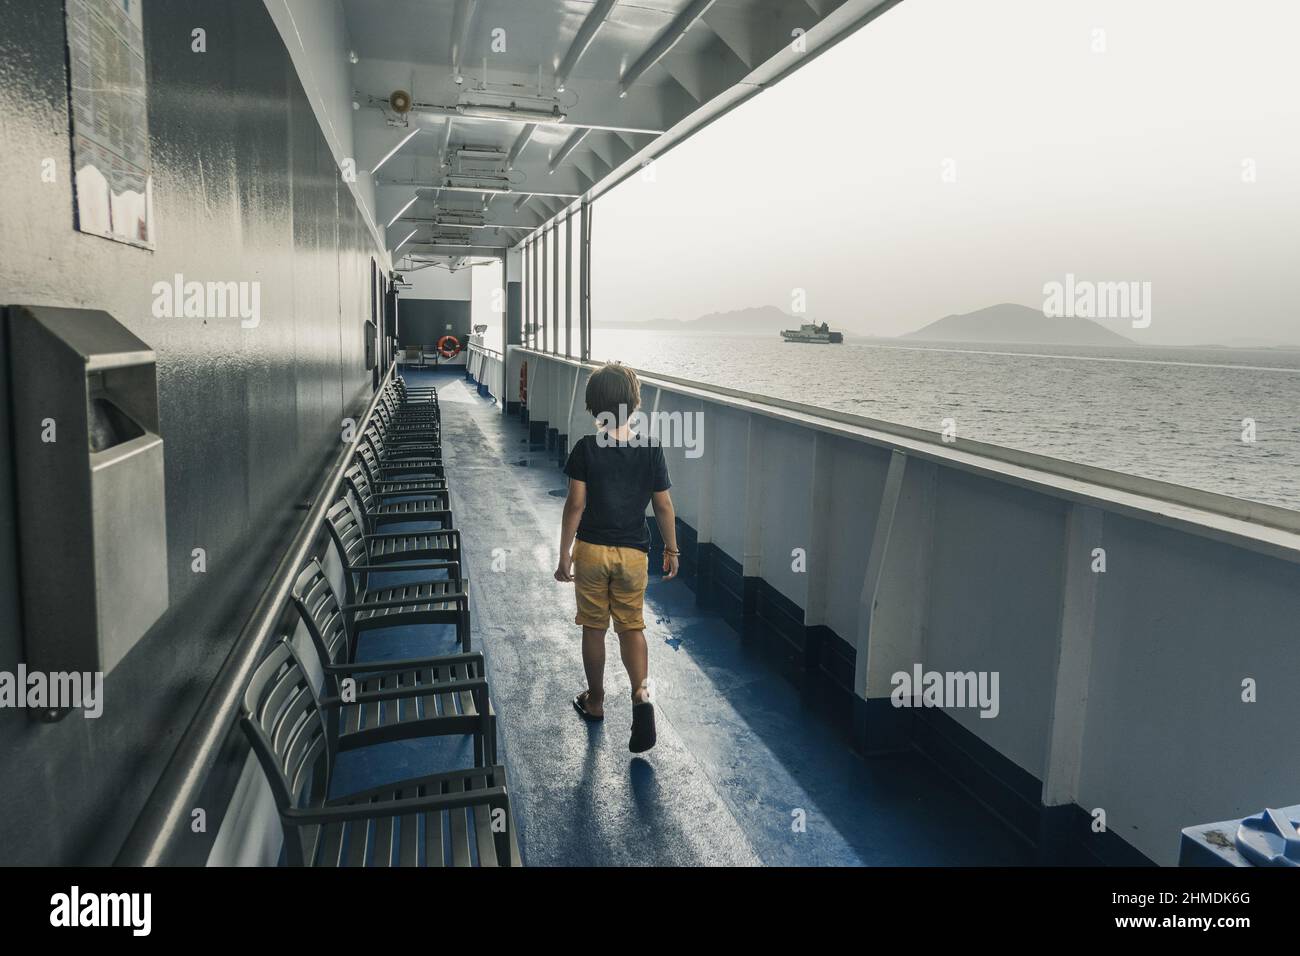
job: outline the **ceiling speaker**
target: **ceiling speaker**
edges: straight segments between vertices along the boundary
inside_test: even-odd
[[[398,114],[404,114],[410,111],[412,105],[411,96],[407,91],[398,89],[392,92],[388,101],[391,109]]]

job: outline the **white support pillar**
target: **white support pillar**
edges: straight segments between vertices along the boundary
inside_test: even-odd
[[[548,230],[544,229],[540,232],[539,241],[540,248],[539,257],[539,268],[538,272],[540,289],[540,308],[538,317],[541,339],[540,351],[545,352],[551,351],[549,340],[549,319],[548,274],[547,256],[549,251]]]
[[[908,459],[902,451],[893,450],[877,515],[876,523],[859,599],[859,606],[854,687],[857,694],[865,699],[870,697],[868,683],[872,620],[876,607],[876,597],[882,576],[886,554],[901,494],[903,477]]]
[[[536,333],[538,304],[537,287],[537,241],[529,241],[528,252],[527,287],[526,296],[529,306],[525,321],[525,329],[524,342],[531,348],[536,349],[537,345]]]
[[[745,532],[743,562],[743,574],[746,578],[762,576],[761,531],[763,516],[763,497],[762,468],[765,438],[765,422],[762,416],[753,413],[748,418],[747,439],[745,504]]]
[[[589,258],[590,236],[591,206],[585,198],[581,205],[581,213],[579,247],[579,313],[580,335],[580,358],[585,361],[590,359],[591,334],[589,305],[590,275],[590,263]]]
[[[535,396],[533,407],[530,411],[530,421],[549,422],[549,365],[544,356],[535,358],[535,381],[530,381],[530,396]]]
[[[521,247],[513,247],[506,250],[502,260],[504,291],[502,357],[500,397],[503,415],[510,405],[519,401],[518,372],[513,377],[509,373],[512,366],[517,368],[517,361],[513,354],[525,341],[523,330],[526,322],[525,311],[527,297],[526,284],[523,280],[523,272],[526,255]],[[511,286],[517,287],[518,295],[517,301],[512,307]]]
[[[859,744],[867,753],[898,749],[906,744],[907,719],[911,710],[891,707],[890,695],[893,689],[892,676],[899,671],[910,672],[916,663],[923,663],[925,627],[929,590],[937,475],[936,465],[893,450],[861,591],[855,662],[855,694],[866,703],[858,730]]]
[[[1076,801],[1085,724],[1098,592],[1101,573],[1093,570],[1095,552],[1102,547],[1104,514],[1095,507],[1075,503],[1071,505],[1066,524],[1062,600],[1054,695],[1041,803],[1048,807],[1072,804]]]
[[[702,544],[712,543],[714,489],[716,470],[716,456],[708,445],[707,434],[709,404],[701,398],[699,411],[701,425],[700,446],[702,454],[698,463],[699,486],[697,505],[697,543]]]
[[[819,431],[814,433],[812,475],[809,488],[810,518],[806,571],[807,593],[805,604],[805,627],[827,624],[827,584],[832,575],[829,559],[829,545],[834,510],[825,506],[831,499],[831,477],[832,467],[831,444],[833,440],[829,435]]]
[[[572,213],[564,218],[564,236],[563,243],[565,274],[564,288],[565,292],[564,299],[565,357],[572,357],[572,301],[573,297],[572,288],[573,277],[572,248],[573,244]]]
[[[581,367],[574,365],[573,370],[573,379],[564,431],[563,433],[567,436],[567,446],[562,450],[565,456],[581,436],[574,437],[574,419],[577,406],[579,385],[581,376]]]
[[[557,219],[552,228],[551,247],[551,266],[552,274],[551,283],[552,305],[552,344],[551,353],[557,355],[561,354],[560,337],[560,271],[559,264],[562,251],[561,222]]]

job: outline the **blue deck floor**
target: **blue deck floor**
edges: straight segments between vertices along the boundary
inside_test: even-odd
[[[717,616],[700,611],[686,584],[652,579],[647,593],[647,634],[657,703],[658,746],[639,758],[626,751],[630,719],[629,686],[611,633],[607,663],[607,717],[602,725],[586,725],[568,703],[584,685],[571,587],[552,580],[565,481],[551,454],[530,452],[525,429],[455,374],[408,371],[408,381],[439,386],[449,487],[471,581],[474,646],[485,653],[522,852],[527,865],[906,865],[1019,864],[1032,862],[1029,850],[1012,832],[919,754],[865,760],[853,753],[844,735],[808,705],[798,689],[745,647],[737,633]],[[471,762],[469,745],[425,742],[375,748],[369,755],[344,754],[337,781],[347,789]],[[408,629],[401,640],[368,640],[361,657],[394,657],[453,650],[452,634]]]

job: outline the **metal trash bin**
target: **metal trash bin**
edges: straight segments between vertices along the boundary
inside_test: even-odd
[[[160,437],[155,355],[151,348],[104,311],[9,305],[14,438],[26,664],[30,669],[49,673],[110,672],[165,611],[169,603],[163,441]],[[51,710],[42,716],[55,720],[63,714]]]

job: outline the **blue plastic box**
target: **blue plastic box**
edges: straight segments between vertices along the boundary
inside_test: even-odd
[[[1259,814],[1242,819],[1193,826],[1182,829],[1179,865],[1192,867],[1207,866],[1217,867],[1230,866],[1242,867],[1261,866],[1300,867],[1300,804],[1276,810],[1267,809]]]

